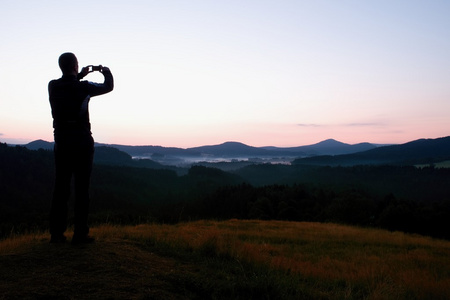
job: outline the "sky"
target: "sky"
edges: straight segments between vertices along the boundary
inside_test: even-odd
[[[0,142],[24,144],[37,139],[53,141],[52,121],[47,88],[48,82],[61,76],[57,61],[60,54],[72,51],[78,58],[80,67],[93,64],[108,66],[114,75],[115,87],[111,93],[91,98],[90,115],[94,139],[100,143],[135,145],[156,145],[185,148],[234,141],[253,146],[272,146],[287,147],[313,144],[331,138],[350,144],[365,142],[384,144],[393,143],[398,144],[422,138],[434,138],[450,136],[450,1],[381,0],[247,1],[243,0],[139,1],[92,1],[46,1],[0,0]],[[95,82],[103,82],[103,75],[91,73],[84,79]]]

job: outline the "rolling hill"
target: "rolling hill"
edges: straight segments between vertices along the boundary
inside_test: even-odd
[[[225,142],[225,143],[218,145],[203,146],[199,147],[189,148],[189,150],[198,152],[204,155],[225,156],[233,157],[246,156],[269,156],[279,152],[259,148],[246,145],[242,143],[236,142]]]
[[[329,156],[331,155],[296,159],[292,164],[301,165],[299,164],[308,165],[334,166],[371,165],[379,165],[386,164],[399,165],[430,164],[444,161],[450,159],[450,136],[434,139],[421,139],[398,145],[386,146],[352,154]]]
[[[322,155],[333,155],[346,154],[358,152],[376,148],[378,146],[368,143],[361,143],[352,145],[340,142],[333,139],[329,139],[316,144],[296,147],[275,147],[271,146],[261,147],[254,147],[238,142],[227,142],[216,145],[210,145],[188,148],[167,147],[147,145],[148,146],[135,146],[112,144],[96,143],[96,147],[103,146],[116,148],[134,157],[168,156],[177,157],[200,157],[204,156],[225,157],[272,157],[276,156],[299,157]],[[41,148],[47,150],[53,148],[53,143],[41,140],[36,140],[24,146],[31,150],[37,150]]]
[[[337,141],[333,139],[328,139],[321,142],[315,144],[303,146],[286,148],[268,147],[262,147],[265,149],[273,151],[286,151],[294,153],[303,153],[308,156],[325,155],[334,155],[347,154],[359,152],[368,150],[376,148],[377,146],[373,144],[368,143],[348,144]]]

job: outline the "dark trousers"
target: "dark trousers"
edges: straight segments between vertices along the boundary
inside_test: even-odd
[[[82,236],[87,235],[89,231],[88,222],[89,202],[90,204],[89,190],[94,151],[94,143],[92,139],[77,144],[71,143],[55,143],[54,152],[56,177],[53,197],[50,214],[50,231],[51,235],[61,235],[67,230],[68,208],[68,204],[70,196],[71,183],[72,175],[74,180],[75,199],[74,210],[74,235],[78,235]]]

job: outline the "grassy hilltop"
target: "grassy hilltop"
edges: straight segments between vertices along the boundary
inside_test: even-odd
[[[0,241],[0,299],[236,299],[450,299],[450,242],[416,235],[324,223],[269,221],[201,221],[171,225],[151,225],[123,226],[103,225],[92,229],[92,235],[98,239],[95,244],[77,247],[68,244],[56,245],[48,244],[48,234],[32,234],[16,236]]]

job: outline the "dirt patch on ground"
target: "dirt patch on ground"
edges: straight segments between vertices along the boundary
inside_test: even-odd
[[[80,246],[73,246],[69,243],[59,244],[50,244],[48,239],[42,239],[36,245],[19,253],[0,255],[0,299],[190,299],[193,295],[187,295],[171,280],[172,274],[178,274],[194,268],[187,263],[177,261],[172,258],[159,255],[143,248],[129,240],[99,240],[92,244]]]

